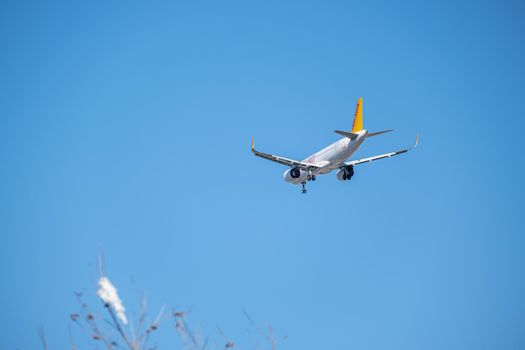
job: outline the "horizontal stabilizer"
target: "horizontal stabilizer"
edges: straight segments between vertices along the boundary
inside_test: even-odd
[[[337,130],[334,131],[334,132],[350,139],[353,140],[358,137],[358,134],[357,134],[350,132],[343,131]]]
[[[375,136],[389,132],[393,131],[393,129],[390,129],[388,130],[381,131],[377,132],[369,133],[368,132],[367,137],[371,137]]]

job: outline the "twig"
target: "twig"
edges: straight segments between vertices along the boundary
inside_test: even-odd
[[[43,326],[41,324],[38,328],[38,334],[42,344],[44,350],[48,350],[49,349],[47,343],[44,332]]]
[[[131,342],[121,326],[121,325],[112,309],[109,304],[104,304],[104,306],[108,311],[118,332],[122,338],[124,340],[131,350],[138,350],[138,349],[133,342]]]
[[[268,333],[266,333],[258,326],[256,324],[244,308],[242,308],[242,311],[245,316],[251,324],[254,329],[263,337],[270,343],[271,347],[272,350],[274,350],[277,348],[277,344],[278,342],[273,332],[273,330],[270,324],[268,324]],[[280,339],[285,341],[286,336]]]

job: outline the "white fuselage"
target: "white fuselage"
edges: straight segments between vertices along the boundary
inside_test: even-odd
[[[314,175],[325,174],[342,167],[344,162],[356,152],[359,147],[366,138],[367,130],[362,130],[355,133],[359,136],[352,140],[345,137],[304,159],[303,162],[317,165],[318,167],[313,169],[309,175]],[[287,170],[284,174],[284,180],[293,184],[298,184],[304,181],[303,175],[298,178],[292,178],[289,174],[290,170]]]

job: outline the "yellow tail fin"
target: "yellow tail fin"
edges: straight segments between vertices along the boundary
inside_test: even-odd
[[[360,97],[357,102],[357,103],[353,124],[352,129],[352,133],[354,133],[362,130],[363,129],[362,112],[362,98]]]

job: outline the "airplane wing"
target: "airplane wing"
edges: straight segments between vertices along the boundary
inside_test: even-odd
[[[389,158],[393,156],[408,152],[410,150],[416,147],[417,147],[419,141],[419,137],[420,136],[416,135],[416,140],[414,145],[408,148],[384,154],[366,158],[355,160],[349,162],[343,163],[347,166],[351,166],[366,163],[385,158]]]
[[[252,148],[251,146],[252,151],[256,156],[264,158],[278,163],[292,167],[298,168],[302,170],[307,170],[305,171],[311,170],[315,168],[319,168],[319,166],[315,164],[299,161],[282,157],[275,155],[270,154],[257,151],[254,147],[254,141],[252,137]]]

